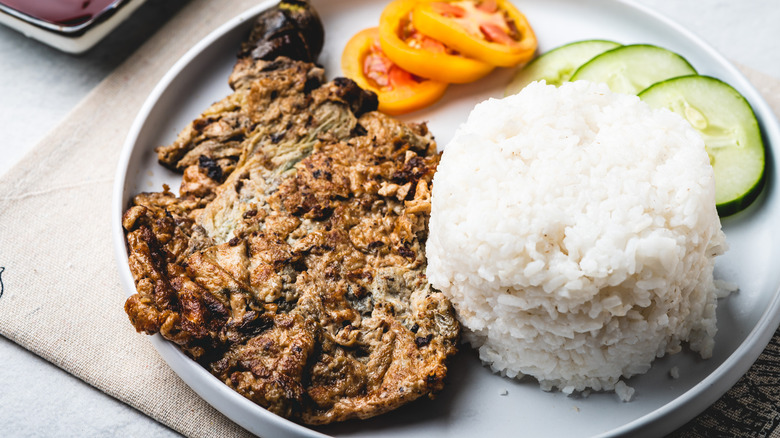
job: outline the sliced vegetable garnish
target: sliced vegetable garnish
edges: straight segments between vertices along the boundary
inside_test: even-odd
[[[448,83],[418,77],[403,69],[387,57],[380,46],[378,28],[374,27],[362,31],[353,36],[347,44],[342,55],[341,64],[344,75],[353,80],[362,88],[375,92],[378,97],[379,111],[392,115],[404,114],[427,106],[437,101],[445,93]]]
[[[279,56],[310,62],[315,62],[321,52],[324,42],[324,31],[322,23],[315,9],[307,2],[302,2],[295,0],[281,0],[278,4],[262,12],[257,18],[250,34],[242,44],[238,56],[243,57],[251,55],[254,59],[272,60]]]
[[[571,81],[584,80],[607,83],[611,91],[629,94],[637,94],[649,86],[657,82],[679,76],[696,74],[696,71],[687,60],[678,54],[658,46],[643,44],[636,44],[618,47],[596,56],[580,67],[571,77]]]
[[[413,25],[422,33],[436,39],[466,55],[497,66],[508,67],[530,60],[537,48],[537,41],[534,33],[525,16],[509,0],[462,0],[458,1],[422,1],[417,3],[412,12]]]
[[[653,85],[642,92],[640,98],[652,106],[668,108],[685,118],[702,135],[714,171],[716,190],[716,205],[720,216],[731,215],[745,208],[755,200],[764,185],[765,151],[758,123],[750,105],[742,95],[729,85],[712,77],[694,75],[670,79]]]
[[[494,65],[481,61],[463,56],[440,41],[418,32],[412,24],[411,13],[418,0],[395,0],[386,6],[380,18],[379,32],[382,49],[393,61],[404,69],[418,76],[449,83],[465,83],[474,81],[485,76],[494,69]]]
[[[567,81],[578,68],[595,56],[606,51],[621,46],[616,42],[605,40],[586,40],[575,42],[560,46],[545,53],[536,58],[517,71],[505,90],[506,96],[518,93],[531,82],[545,80],[547,84],[558,86]]]

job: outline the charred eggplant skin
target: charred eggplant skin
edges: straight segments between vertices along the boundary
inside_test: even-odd
[[[249,36],[242,45],[238,54],[239,58],[250,57],[254,59],[272,60],[279,56],[285,56],[295,60],[310,62],[316,62],[324,44],[324,30],[320,19],[316,11],[307,0],[282,0],[279,4],[261,13],[257,18]]]

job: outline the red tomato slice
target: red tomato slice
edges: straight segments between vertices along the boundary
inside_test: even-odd
[[[529,60],[533,55],[537,46],[536,37],[526,19],[508,0],[460,0],[456,1],[419,1],[412,11],[412,19],[414,27],[424,34],[441,42],[463,54],[497,66],[509,67]]]
[[[449,84],[418,77],[401,68],[385,55],[379,42],[379,33],[378,28],[368,28],[353,36],[347,44],[342,55],[341,64],[344,75],[353,80],[361,87],[376,93],[379,101],[379,111],[392,115],[404,114],[432,104],[441,98]]]

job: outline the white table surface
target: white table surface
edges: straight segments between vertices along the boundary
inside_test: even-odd
[[[31,40],[12,30],[0,26],[0,176],[9,169],[70,111],[153,31],[185,4],[186,0],[150,0],[116,31],[91,51],[81,56],[67,55]],[[0,435],[10,437],[173,437],[179,434],[84,383],[0,336]],[[780,3],[776,0],[635,0],[659,11],[680,23],[704,39],[729,59],[780,79],[780,53],[776,45],[780,38]]]

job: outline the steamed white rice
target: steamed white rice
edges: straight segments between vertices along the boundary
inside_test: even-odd
[[[713,278],[714,258],[725,250],[725,239],[715,207],[713,173],[701,137],[680,117],[667,110],[654,110],[634,96],[611,93],[606,86],[581,81],[556,87],[534,82],[517,95],[479,103],[445,149],[433,183],[430,231],[427,248],[429,282],[450,297],[466,330],[466,339],[479,350],[480,358],[498,372],[510,377],[534,376],[545,389],[557,388],[568,393],[591,389],[628,391],[620,379],[648,371],[654,358],[680,351],[683,341],[704,358],[711,356],[716,328],[716,288]]]

